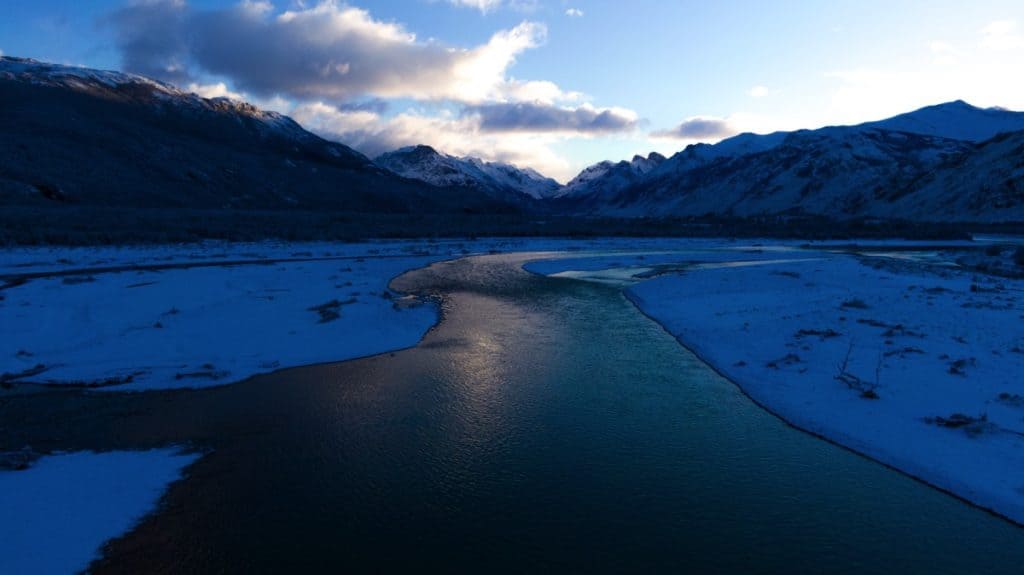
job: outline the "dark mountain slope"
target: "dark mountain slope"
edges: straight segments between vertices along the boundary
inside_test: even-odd
[[[224,209],[292,209],[370,212],[430,212],[500,210],[505,207],[490,198],[441,189],[399,177],[382,169],[354,150],[311,134],[287,117],[228,99],[205,99],[139,76],[59,66],[6,57],[0,59],[0,201],[5,205],[68,205],[155,208]]]

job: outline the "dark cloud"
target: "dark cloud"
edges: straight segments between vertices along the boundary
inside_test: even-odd
[[[655,137],[672,138],[692,140],[719,139],[736,134],[737,130],[725,119],[696,117],[685,120],[676,127],[669,130],[655,131],[651,135]]]
[[[362,101],[348,102],[337,105],[337,109],[348,112],[370,112],[376,114],[384,114],[390,107],[387,101],[379,98],[373,98],[373,99]]]
[[[148,0],[131,4],[107,18],[115,30],[116,43],[127,70],[178,83],[187,78],[189,70],[230,78],[233,88],[263,97],[280,95],[301,99],[325,99],[339,102],[370,94],[382,98],[457,99],[468,92],[478,97],[484,92],[502,89],[505,69],[522,50],[538,45],[546,31],[543,26],[526,22],[510,30],[497,33],[490,43],[471,49],[453,49],[432,41],[420,42],[400,25],[374,20],[366,10],[327,1],[313,7],[277,13],[270,3],[248,1],[226,9],[200,9],[191,7],[183,0]]]
[[[152,0],[135,2],[109,15],[100,23],[113,27],[116,44],[122,56],[122,66],[124,70],[175,83],[182,84],[192,80],[186,67],[189,55],[186,37],[186,21],[190,12],[182,0]]]
[[[637,119],[632,112],[614,109],[598,109],[588,106],[570,108],[538,103],[499,103],[472,106],[468,106],[463,113],[478,118],[479,127],[482,131],[493,132],[507,132],[512,131],[529,132],[611,133],[632,131],[637,125]]]

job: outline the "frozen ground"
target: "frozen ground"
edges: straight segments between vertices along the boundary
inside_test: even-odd
[[[194,461],[197,456],[181,454],[174,448],[147,451],[94,453],[84,452],[46,456],[36,461],[31,468],[21,471],[0,471],[0,573],[41,575],[74,573],[84,570],[97,555],[104,542],[123,533],[154,507],[168,484],[179,478],[182,469]]]
[[[975,274],[907,254],[869,258],[819,251],[805,253],[803,261],[765,262],[761,265],[689,265],[665,266],[650,279],[629,277],[627,295],[643,310],[695,352],[743,388],[755,400],[793,424],[868,455],[1021,523],[1024,519],[1024,281]],[[568,259],[527,264],[532,271],[601,281],[615,270],[599,271],[611,261]],[[750,253],[734,252],[735,261],[751,261]],[[701,261],[692,254],[681,257],[684,262]],[[759,258],[778,258],[778,253],[764,253]]]
[[[399,298],[387,290],[388,279],[406,270],[428,264],[437,259],[429,256],[414,256],[172,269],[44,278],[5,291],[0,314],[2,372],[32,374],[24,379],[50,383],[75,383],[135,390],[229,383],[277,368],[365,356],[414,345],[436,319],[432,307]]]

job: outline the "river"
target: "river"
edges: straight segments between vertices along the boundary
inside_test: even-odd
[[[520,270],[524,255],[493,255],[444,263],[397,278],[394,288],[439,298],[444,320],[413,349],[360,360],[286,370],[231,386],[202,390],[136,394],[57,392],[25,396],[5,409],[19,417],[20,432],[45,448],[127,448],[186,442],[209,451],[167,495],[162,506],[131,533],[110,543],[94,570],[99,573],[466,572],[915,573],[1019,573],[1024,561],[1024,530],[860,456],[792,428],[757,406],[631,305],[616,287],[567,279],[539,277]]]

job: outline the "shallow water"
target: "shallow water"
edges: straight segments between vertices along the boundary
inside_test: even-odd
[[[873,462],[791,428],[751,402],[627,302],[615,286],[534,276],[518,269],[517,256],[491,256],[444,264],[397,279],[395,287],[443,297],[444,321],[414,349],[364,360],[289,370],[230,387],[186,393],[150,394],[147,406],[118,407],[123,419],[95,433],[136,442],[188,439],[213,449],[169,494],[162,511],[110,547],[97,572],[195,572],[534,571],[748,573],[1019,573],[1024,562],[1024,530]]]

